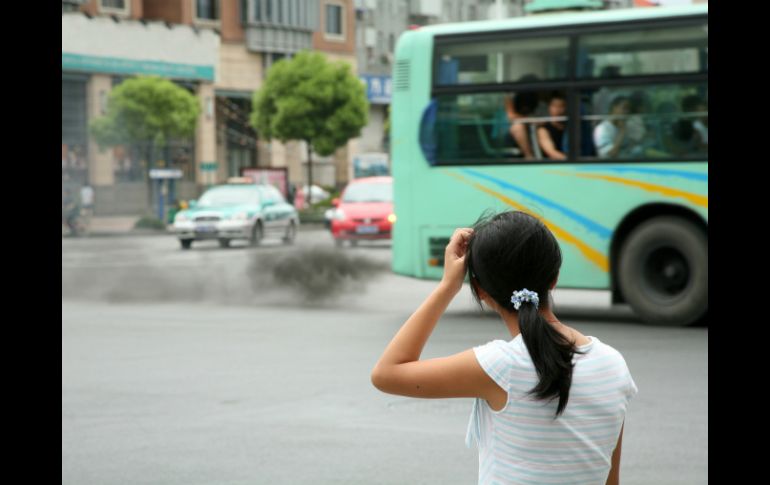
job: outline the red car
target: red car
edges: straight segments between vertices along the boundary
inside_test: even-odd
[[[360,240],[391,239],[391,228],[395,218],[393,211],[393,200],[392,177],[386,176],[379,176],[356,179],[350,182],[343,192],[340,199],[333,199],[334,210],[332,214],[331,225],[331,231],[337,245],[341,246],[344,240],[349,240],[354,245]]]

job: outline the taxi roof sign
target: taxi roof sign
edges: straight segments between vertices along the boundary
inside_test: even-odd
[[[253,184],[255,183],[253,179],[249,177],[231,177],[227,179],[227,184]]]

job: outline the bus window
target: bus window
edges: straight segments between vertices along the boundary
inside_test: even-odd
[[[421,148],[430,165],[507,163],[548,158],[538,141],[537,128],[550,121],[566,124],[566,116],[549,117],[549,103],[554,96],[554,91],[540,91],[525,90],[505,93],[478,93],[437,96],[426,109],[421,122]],[[564,150],[563,140],[556,140],[556,149]]]
[[[526,75],[533,74],[542,80],[567,79],[568,63],[568,51],[569,39],[565,36],[555,38],[503,39],[481,42],[472,42],[438,43],[436,50],[436,60],[434,74],[434,83],[439,86],[465,84],[478,84],[516,82]]]
[[[676,27],[639,29],[583,35],[578,39],[578,78],[606,77],[607,67],[611,65],[615,76],[624,76],[707,72],[707,57],[708,35],[706,23],[685,27]]]
[[[606,97],[610,100],[604,113],[594,113],[582,116],[580,131],[590,130],[598,159],[634,159],[702,158],[708,153],[708,122],[707,101],[698,94],[704,91],[705,83],[674,85],[670,84],[608,88],[604,87],[592,92],[586,91],[580,94],[583,100],[591,100],[583,105],[597,106],[595,97]],[[582,157],[589,158],[583,150]]]

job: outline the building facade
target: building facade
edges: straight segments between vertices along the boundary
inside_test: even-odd
[[[253,93],[261,87],[268,69],[278,60],[308,49],[323,52],[329,59],[346,61],[356,73],[355,42],[355,12],[351,0],[62,0],[62,184],[74,189],[87,183],[94,188],[96,215],[134,215],[148,212],[153,204],[146,169],[157,167],[182,169],[182,179],[172,182],[170,200],[196,198],[204,188],[240,174],[244,168],[287,167],[290,183],[306,183],[306,150],[301,142],[283,143],[261,139],[249,123]],[[131,76],[149,74],[167,78],[196,95],[201,108],[195,135],[188,140],[173,140],[165,151],[149,160],[135,147],[99,148],[88,132],[88,122],[104,114],[110,90]],[[356,144],[355,140],[330,157],[314,157],[314,183],[322,185],[342,185],[348,181],[349,165]]]

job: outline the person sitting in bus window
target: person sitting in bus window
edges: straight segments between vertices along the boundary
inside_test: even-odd
[[[702,113],[704,114],[694,119],[690,119],[693,128],[695,132],[697,147],[700,150],[708,150],[708,109],[707,104],[696,95],[692,95],[684,98],[682,102],[682,110],[686,113]]]
[[[511,123],[509,131],[510,136],[508,140],[512,140],[525,158],[529,159],[534,158],[534,152],[530,140],[528,128],[526,122],[518,121],[524,118],[528,118],[534,114],[539,104],[539,97],[537,93],[533,91],[514,93],[506,99],[506,112],[508,120]],[[520,82],[531,81],[537,81],[538,77],[531,75],[526,75],[519,79]]]
[[[644,118],[650,111],[651,104],[647,95],[644,91],[638,90],[630,94],[629,99],[629,103],[630,115],[627,122],[626,132],[630,141],[641,144],[650,136]]]
[[[657,146],[659,146],[666,152],[670,154],[674,154],[676,150],[674,144],[674,131],[676,127],[675,118],[679,110],[674,102],[668,100],[664,100],[657,105],[655,109],[656,129]]]
[[[608,112],[612,98],[620,94],[616,88],[610,88],[603,86],[593,95],[592,102],[593,113],[603,113]],[[603,67],[599,76],[601,79],[611,79],[621,77],[621,71],[620,66],[612,65],[608,65]]]
[[[694,119],[688,116],[678,120],[672,125],[670,146],[674,155],[681,156],[689,156],[694,154],[707,152],[707,131],[702,131],[708,128],[702,124],[701,118]],[[693,95],[685,97],[682,102],[682,113],[687,114],[706,110],[698,97]],[[699,123],[697,129],[695,123]]]
[[[613,99],[610,105],[610,119],[605,120],[598,124],[594,130],[594,141],[599,157],[604,158],[629,158],[639,155],[640,147],[631,141],[627,134],[627,118],[630,112],[630,101],[628,97],[622,95]]]
[[[537,136],[540,147],[546,157],[555,160],[565,160],[566,156],[563,150],[563,141],[566,125],[564,121],[559,121],[551,120],[537,127]],[[549,116],[555,118],[564,116],[566,112],[566,101],[563,94],[556,92],[552,94],[548,107],[548,112]]]
[[[696,147],[696,133],[691,120],[685,119],[683,120],[678,120],[673,127],[672,132],[671,148],[674,155],[683,156],[693,153]]]
[[[638,90],[633,92],[629,96],[629,107],[630,113],[626,125],[626,136],[629,143],[634,145],[635,149],[635,153],[643,154],[645,158],[664,158],[670,155],[657,143],[655,132],[655,126],[651,121],[652,117],[649,116],[653,110],[649,94],[643,90]]]

